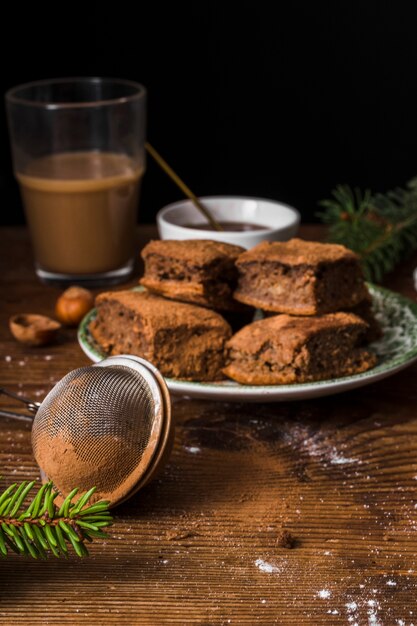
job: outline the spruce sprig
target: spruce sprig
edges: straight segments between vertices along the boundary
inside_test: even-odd
[[[342,244],[356,252],[361,259],[365,275],[368,280],[380,281],[385,273],[392,271],[399,261],[417,249],[417,178],[413,178],[405,188],[397,188],[384,194],[372,194],[369,189],[363,193],[358,188],[352,189],[346,185],[339,185],[332,192],[332,198],[319,203],[326,210],[318,214],[324,223],[329,225],[329,242]]]
[[[30,556],[36,559],[45,559],[50,552],[57,557],[68,557],[71,546],[77,556],[82,557],[89,555],[85,541],[91,542],[95,538],[104,538],[108,535],[102,530],[112,524],[112,518],[108,510],[109,501],[100,501],[88,506],[88,503],[96,488],[91,489],[74,502],[74,498],[78,492],[78,488],[73,489],[58,508],[54,501],[58,494],[53,491],[52,483],[48,482],[40,487],[28,506],[23,506],[27,496],[33,487],[35,481],[10,484],[0,495],[0,555],[6,557],[10,549],[17,554]]]

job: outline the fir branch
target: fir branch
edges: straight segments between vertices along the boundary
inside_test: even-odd
[[[417,249],[417,177],[408,183],[405,189],[397,188],[384,194],[379,193],[372,195],[369,189],[363,193],[356,187],[353,191],[348,185],[339,185],[332,193],[333,197],[319,203],[325,210],[317,215],[329,226],[329,241],[342,244],[356,252],[361,259],[365,275],[368,280],[380,281],[385,273],[391,272],[400,260]]]
[[[0,494],[0,555],[6,557],[10,549],[17,554],[46,559],[49,552],[58,557],[69,555],[70,546],[79,557],[89,556],[85,541],[91,542],[95,538],[103,538],[108,537],[103,529],[112,524],[112,518],[108,510],[109,501],[101,501],[87,505],[96,488],[92,488],[73,503],[73,499],[78,492],[78,488],[72,489],[59,509],[54,501],[58,494],[53,491],[52,482],[42,485],[29,505],[24,508],[23,503],[34,485],[34,481],[30,482],[24,481],[19,486],[16,482]]]

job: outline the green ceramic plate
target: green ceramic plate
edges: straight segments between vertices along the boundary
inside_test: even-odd
[[[167,384],[171,392],[195,398],[217,399],[228,401],[257,401],[261,402],[303,399],[333,394],[369,384],[389,376],[412,364],[417,358],[417,305],[403,296],[380,287],[368,285],[372,297],[375,314],[382,326],[384,333],[383,338],[370,346],[379,358],[377,366],[366,372],[346,377],[311,383],[269,386],[260,386],[240,385],[232,381],[225,381],[217,383],[204,383],[167,379]],[[80,324],[78,338],[81,348],[92,361],[97,362],[106,357],[92,338],[88,330],[89,323],[97,313],[93,309]]]

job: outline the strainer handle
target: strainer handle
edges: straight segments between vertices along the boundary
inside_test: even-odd
[[[35,415],[25,415],[3,410],[0,410],[0,417],[3,417],[16,419],[20,420],[33,422],[34,416]]]
[[[33,401],[23,396],[21,396],[2,387],[0,387],[0,393],[12,398],[25,404],[32,413],[36,413],[39,408],[41,403]]]

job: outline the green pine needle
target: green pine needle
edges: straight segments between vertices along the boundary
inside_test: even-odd
[[[366,279],[378,282],[405,257],[417,249],[417,178],[413,178],[407,185],[405,189],[397,188],[384,194],[372,194],[368,189],[363,193],[356,187],[353,191],[348,185],[339,185],[332,192],[332,198],[319,202],[325,210],[318,214],[324,223],[329,225],[329,241],[342,244],[356,252],[361,259]]]
[[[6,557],[10,550],[20,555],[30,556],[36,559],[45,559],[50,552],[57,557],[68,557],[70,547],[80,557],[89,556],[85,541],[91,542],[94,538],[104,538],[108,536],[102,529],[111,525],[113,520],[108,510],[109,501],[99,501],[89,506],[89,501],[96,489],[91,489],[73,503],[73,499],[78,492],[78,488],[72,489],[59,509],[54,501],[58,494],[53,489],[52,483],[46,483],[39,488],[29,505],[24,506],[25,500],[35,483],[24,481],[20,484],[15,483],[0,493],[0,556]]]

